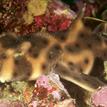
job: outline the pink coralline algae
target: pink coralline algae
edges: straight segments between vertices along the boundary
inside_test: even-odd
[[[53,0],[54,1],[50,2],[47,8],[47,10],[45,14],[40,16],[36,16],[34,19],[36,28],[40,29],[44,27],[49,31],[52,32],[62,31],[67,30],[70,26],[72,22],[73,19],[75,19],[76,15],[74,11],[70,10],[70,8],[63,3],[59,1]]]
[[[75,103],[73,99],[69,97],[68,96],[65,91],[61,85],[61,83],[59,80],[59,76],[58,78],[54,73],[54,77],[53,78],[53,74],[49,74],[51,75],[43,75],[38,78],[35,84],[35,89],[34,89],[32,98],[31,102],[30,102],[28,107],[62,107],[63,105],[67,105],[63,107],[75,107]],[[59,81],[58,84],[59,82],[59,86],[57,86],[56,81]],[[64,101],[65,100],[67,101]]]
[[[43,86],[41,87],[48,88],[49,86],[49,81],[47,77],[48,76],[43,75],[39,78],[38,79],[36,82],[37,86],[39,87]],[[36,87],[36,86],[35,85],[35,87]]]
[[[91,99],[92,101],[93,107],[107,107],[107,86],[101,88],[93,94]]]

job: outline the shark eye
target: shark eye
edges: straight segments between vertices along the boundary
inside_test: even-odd
[[[43,71],[44,70],[47,68],[47,64],[43,64],[42,67]]]
[[[85,64],[88,64],[89,63],[89,59],[87,58],[85,58],[84,61]]]

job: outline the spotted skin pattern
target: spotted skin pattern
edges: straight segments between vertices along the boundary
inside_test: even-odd
[[[81,19],[77,18],[74,22],[69,30],[65,33],[57,33],[51,34],[53,33],[47,33],[46,31],[42,31],[37,33],[33,33],[25,36],[15,36],[14,34],[10,33],[4,33],[0,35],[0,80],[1,82],[19,80],[34,80],[39,76],[44,73],[46,73],[56,67],[57,63],[59,63],[63,66],[69,67],[72,71],[76,67],[80,73],[81,72],[85,74],[89,74],[91,72],[95,58],[100,57],[105,58],[104,53],[107,49],[107,42],[96,34],[91,32],[88,28],[84,27],[84,25]]]

